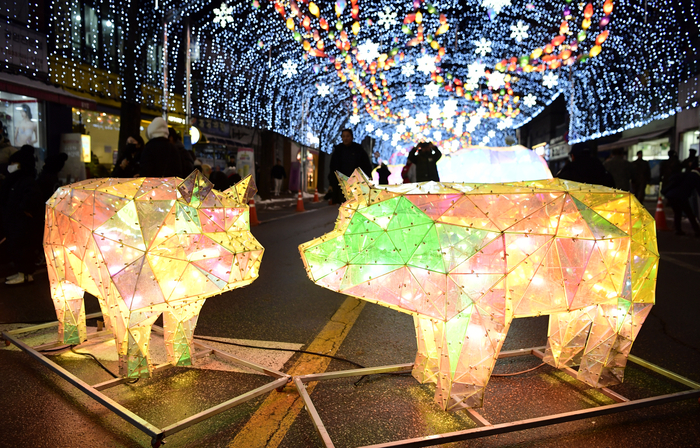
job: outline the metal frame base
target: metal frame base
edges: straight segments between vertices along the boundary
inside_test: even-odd
[[[151,437],[151,446],[157,447],[164,443],[164,438],[275,389],[281,390],[287,383],[291,382],[291,376],[236,357],[208,346],[194,339],[193,343],[199,350],[192,356],[197,358],[209,355],[213,355],[276,379],[271,382],[163,428],[158,428],[115,401],[100,392],[101,391],[131,381],[131,378],[119,378],[92,385],[88,384],[51,360],[37,350],[59,347],[66,344],[58,342],[31,347],[20,340],[16,335],[32,331],[58,326],[58,321],[49,323],[2,332],[2,337],[8,346],[11,343],[30,355],[74,386],[144,433]],[[88,341],[104,339],[108,334],[111,338],[113,333],[106,331],[101,331],[88,335]],[[154,373],[172,367],[168,362],[153,367]],[[86,316],[87,319],[102,317],[101,312]],[[162,334],[164,329],[153,325],[153,331]]]
[[[607,388],[596,389],[617,403],[592,408],[499,424],[490,424],[477,410],[469,408],[465,410],[478,427],[472,429],[366,446],[362,448],[409,447],[424,447],[489,436],[562,423],[635,409],[694,398],[700,398],[700,384],[630,354],[627,360],[691,388],[691,390],[636,400],[630,400]],[[305,383],[333,379],[384,373],[410,373],[414,364],[395,365],[315,374],[293,377],[294,384],[303,400],[314,425],[326,448],[335,447],[311,399],[306,390]],[[501,352],[498,359],[531,355],[543,359],[545,346]],[[559,369],[576,379],[576,371],[570,368]]]

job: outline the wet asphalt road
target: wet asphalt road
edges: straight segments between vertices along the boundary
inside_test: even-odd
[[[263,223],[252,231],[266,249],[258,281],[245,288],[208,299],[201,313],[196,333],[200,335],[311,344],[346,298],[312,284],[306,275],[296,246],[332,229],[337,209],[322,203],[307,205],[308,213],[295,214],[292,207],[258,211]],[[142,434],[23,353],[0,348],[0,447],[150,446],[150,438]],[[464,412],[444,413],[432,403],[432,387],[419,385],[409,376],[371,376],[355,387],[356,378],[320,382],[311,395],[336,447],[355,447],[476,427]],[[661,253],[656,304],[632,348],[632,353],[700,383],[700,240],[661,232],[658,239]],[[458,447],[534,446],[639,447],[700,446],[700,403],[695,399],[638,410],[453,444]],[[164,426],[269,381],[258,375],[175,368],[133,385],[111,388],[105,393],[155,424]],[[612,401],[547,366],[519,376],[491,378],[482,415],[493,424],[586,408]],[[366,366],[413,362],[416,347],[412,317],[372,304],[366,304],[336,354]],[[167,446],[228,446],[264,401],[265,395],[167,438]],[[0,285],[0,323],[55,321],[45,272],[41,271],[33,284],[16,287]],[[639,367],[628,363],[625,383],[612,389],[633,399],[687,389]],[[512,325],[503,350],[545,345],[547,317],[518,319]],[[303,409],[283,435],[279,447],[319,447],[324,446]],[[59,360],[62,365],[90,383],[108,380],[109,376],[89,361]],[[495,372],[517,372],[540,364],[534,357],[499,360]],[[328,370],[343,370],[351,367],[340,361],[332,361]],[[0,276],[13,274],[3,255]],[[99,310],[95,299],[86,301],[87,313]],[[295,354],[285,368],[298,360]],[[291,387],[281,393],[295,394]]]

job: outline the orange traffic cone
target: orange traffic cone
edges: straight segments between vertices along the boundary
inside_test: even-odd
[[[664,231],[669,230],[667,226],[666,220],[666,216],[664,211],[663,200],[659,194],[655,215],[656,227],[657,231],[660,230]]]
[[[305,211],[304,205],[303,203],[302,192],[300,191],[299,190],[297,203],[296,210],[297,212],[301,212]]]
[[[260,224],[260,221],[258,220],[256,208],[255,203],[253,198],[252,197],[249,201],[249,216],[250,226],[256,226]]]
[[[320,201],[319,199],[318,192],[317,188],[316,188],[314,193],[313,202],[315,203]]]

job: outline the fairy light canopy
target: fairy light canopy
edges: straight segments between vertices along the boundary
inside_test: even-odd
[[[158,16],[168,22],[168,84],[176,91],[184,92],[184,33],[186,21],[192,28],[194,115],[272,130],[309,145],[319,141],[321,149],[328,151],[343,127],[352,127],[357,140],[372,136],[383,160],[396,161],[418,140],[433,140],[447,153],[472,145],[504,146],[506,138],[538,114],[559,95],[566,96],[570,117],[569,141],[573,143],[621,131],[677,112],[677,85],[694,74],[693,64],[688,63],[688,29],[697,29],[698,16],[691,2],[634,2],[551,0],[481,0],[449,1],[343,0],[319,2],[304,0],[255,0],[249,3],[214,0],[138,2],[146,41],[159,34]],[[127,6],[108,4],[95,8],[100,19],[112,14],[116,24],[126,24]],[[156,64],[146,69],[137,81],[152,83],[162,71]],[[74,7],[52,5],[53,23],[58,24],[58,13],[69,16]],[[117,53],[118,65],[124,70],[128,65]],[[153,51],[147,44],[143,52]]]

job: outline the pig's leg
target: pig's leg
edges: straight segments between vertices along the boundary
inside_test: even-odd
[[[168,353],[168,360],[171,364],[179,366],[188,366],[192,365],[192,356],[194,352],[192,341],[199,313],[205,300],[197,301],[186,305],[170,307],[164,314],[165,345]]]
[[[597,306],[589,338],[585,348],[577,378],[594,387],[605,387],[621,383],[624,376],[624,370],[628,354],[637,335],[652,306],[648,303],[632,303],[621,299],[619,305],[601,305]]]
[[[512,319],[512,313],[501,304],[497,309],[485,303],[481,305],[473,305],[444,324],[444,330],[440,336],[443,348],[440,354],[440,371],[434,400],[446,410],[455,410],[482,406],[485,390]]]
[[[49,277],[51,293],[59,324],[58,329],[58,336],[59,340],[66,344],[75,345],[79,344],[87,339],[86,328],[85,310],[83,296],[84,290],[73,284],[64,280],[59,280],[56,270],[57,268],[50,262],[47,267]]]
[[[439,369],[439,352],[442,346],[438,347],[439,340],[436,339],[436,332],[440,333],[444,323],[429,318],[415,315],[414,321],[416,332],[418,350],[412,373],[413,376],[421,383],[436,383]]]
[[[596,306],[595,305],[572,311],[555,313],[551,314],[549,319],[548,340],[544,358],[543,361],[557,368],[570,367],[579,365],[583,352],[596,311]]]
[[[149,310],[149,311],[132,312],[129,317],[128,326],[125,333],[124,338],[121,342],[126,350],[120,350],[120,360],[119,364],[120,374],[129,378],[150,377],[151,373],[151,368],[149,350],[151,327],[162,311]],[[126,351],[126,355],[121,354]]]

